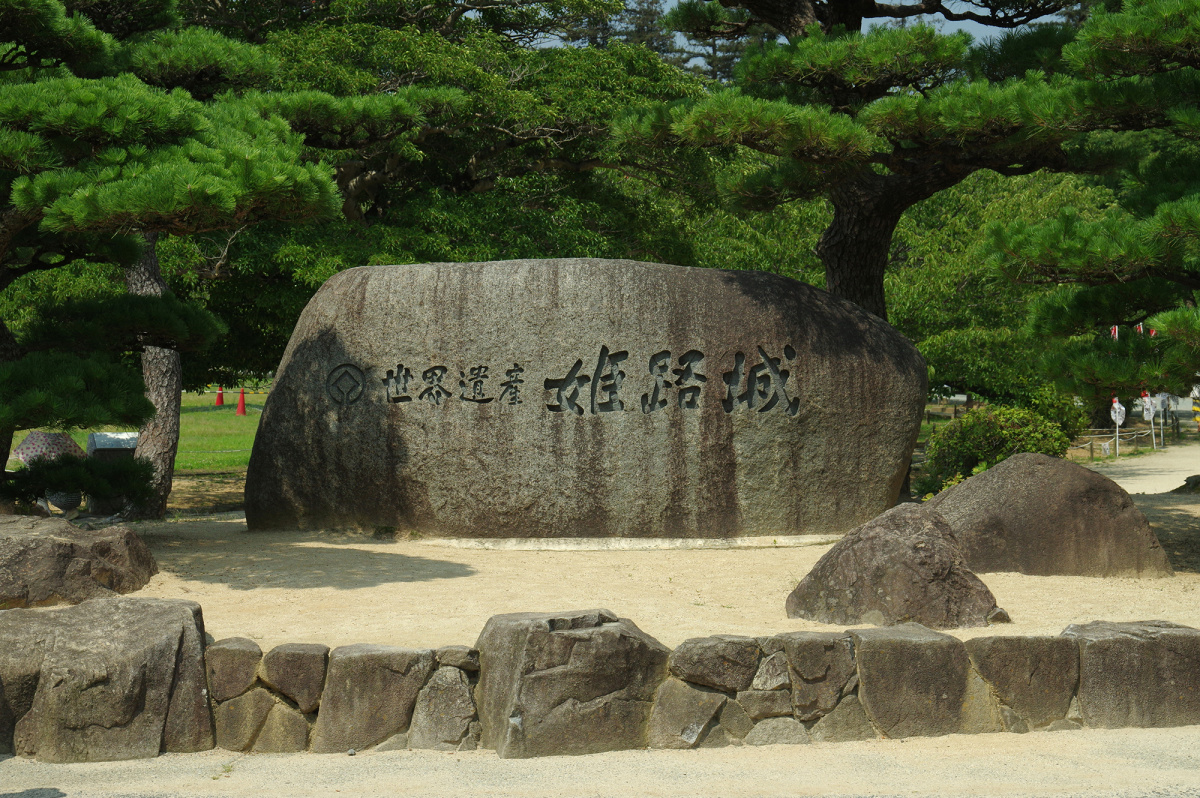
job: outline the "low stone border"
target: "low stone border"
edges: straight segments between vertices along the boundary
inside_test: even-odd
[[[826,633],[797,632],[758,638],[722,635],[687,640],[673,651],[606,609],[561,613],[500,615],[488,621],[475,648],[456,646],[433,650],[359,644],[334,649],[312,644],[284,644],[264,653],[248,639],[233,638],[210,644],[202,655],[215,746],[236,751],[273,752],[491,748],[504,758],[644,748],[687,748],[821,742],[987,732],[1200,725],[1200,630],[1160,621],[1071,625],[1060,636],[956,638],[914,624]],[[98,600],[58,611],[0,611],[0,749],[61,762],[148,756],[147,749],[123,751],[117,740],[121,724],[149,710],[117,692],[147,690],[143,683],[96,677],[166,663],[178,674],[187,672],[195,647],[149,660],[128,648],[75,657],[74,666],[53,660],[46,630],[51,613],[123,616],[182,605],[173,623],[199,617],[199,606],[187,602],[127,598]],[[199,684],[177,678],[168,691],[172,705]],[[74,734],[85,715],[90,727],[68,747],[56,742],[56,735]],[[104,700],[128,715],[106,728]],[[37,653],[20,634],[36,625]],[[187,739],[204,740],[202,728]]]

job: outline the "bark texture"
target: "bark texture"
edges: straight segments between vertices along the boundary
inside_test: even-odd
[[[172,488],[173,471],[179,440],[182,381],[181,356],[175,349],[147,346],[142,355],[142,367],[147,396],[156,408],[156,414],[140,430],[135,456],[154,464],[153,498],[143,506],[133,508],[136,515],[143,518],[164,518],[168,498]],[[126,285],[131,294],[142,296],[162,296],[170,291],[162,276],[156,252],[157,233],[145,233],[145,249],[141,258],[125,270]]]

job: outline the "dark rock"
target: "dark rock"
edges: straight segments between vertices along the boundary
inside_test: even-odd
[[[213,733],[208,701],[204,691],[203,628],[200,606],[194,602],[154,599],[115,598],[90,600],[73,607],[51,610],[18,609],[0,612],[0,739],[5,739],[6,716],[15,753],[52,762],[102,761],[152,757],[161,752],[193,752],[213,747]]]
[[[996,605],[993,594],[967,567],[950,528],[935,514],[916,504],[901,504],[849,533],[826,553],[786,599],[787,617],[811,619],[822,623],[890,625],[912,621],[934,628],[984,626]]]
[[[475,695],[482,729],[481,746],[496,750],[503,759],[558,754],[581,754],[646,747],[646,726],[656,691],[666,676],[669,650],[628,620],[618,618],[606,609],[556,613],[525,613],[494,616],[486,623],[476,646],[480,652],[481,672]]]
[[[0,515],[0,609],[71,604],[76,604],[88,599],[110,597],[139,590],[158,572],[157,564],[142,540],[128,527],[116,526],[94,531],[85,531],[60,518],[41,519],[29,516]]]
[[[852,642],[848,635],[836,633],[799,633],[780,635],[789,665],[792,688],[791,697],[795,716],[802,721],[814,720],[832,710],[848,690],[848,686],[856,671]]]
[[[479,651],[473,648],[459,645],[461,646],[449,646],[436,649],[436,660],[439,665],[457,668],[470,673],[477,673],[479,669]]]
[[[414,650],[391,646],[355,644],[334,649],[329,656],[328,673],[312,738],[312,751],[320,753],[342,752],[352,748],[360,750],[380,743],[398,732],[408,730],[418,693],[434,670],[433,650]]]
[[[252,750],[257,753],[290,753],[306,751],[310,729],[308,721],[299,711],[281,702],[276,702],[272,707],[254,742]]]
[[[1014,730],[1007,727],[1004,712],[1008,712],[1016,717],[1012,710],[997,701],[989,685],[973,667],[968,667],[965,690],[962,703],[959,733],[968,734],[994,733]]]
[[[752,720],[757,721],[770,717],[793,716],[792,696],[790,691],[764,691],[752,690],[739,692],[737,696],[737,701]]]
[[[990,685],[1001,702],[1013,710],[1032,728],[1039,728],[1059,719],[1065,718],[1078,682],[1078,644],[1073,639],[1062,637],[986,637],[967,640],[965,644],[975,669]]]
[[[469,733],[471,722],[476,719],[476,708],[466,674],[459,668],[444,666],[437,669],[418,695],[409,732],[409,747],[415,749],[457,750]]]
[[[743,740],[745,744],[754,746],[778,744],[806,744],[811,742],[810,736],[805,728],[800,722],[793,718],[776,717],[763,720],[756,724]]]
[[[1112,480],[1070,461],[1032,453],[1017,454],[936,496],[924,505],[940,514],[953,529],[968,567],[977,572],[1015,572],[1037,575],[1122,576],[1169,576],[1173,573],[1166,556],[1142,512],[1136,508],[1128,494]]]
[[[658,689],[648,725],[648,743],[650,748],[685,749],[695,746],[715,722],[718,714],[726,704],[728,698],[720,692],[700,688],[675,678],[668,678]]]
[[[859,700],[874,726],[886,737],[935,736],[954,733],[960,730],[963,700],[966,690],[969,658],[961,640],[929,630],[916,623],[887,628],[851,630],[849,634],[854,640],[859,679]]]
[[[769,691],[790,689],[791,685],[787,657],[781,649],[763,659],[751,684],[752,690],[765,690]]]
[[[1200,630],[1164,621],[1120,623],[1099,621],[1087,624],[1068,626],[1063,634],[1078,641],[1080,654],[1079,710],[1086,726],[1104,728],[1139,727],[1170,727],[1200,723]]]
[[[834,709],[819,720],[810,730],[811,740],[819,742],[842,742],[875,739],[879,736],[871,724],[856,695],[846,695]]]
[[[214,701],[226,701],[247,692],[255,683],[260,662],[262,658],[262,651],[257,643],[247,638],[227,638],[210,645],[205,651],[205,661],[210,694]]]
[[[728,635],[715,635],[707,637],[686,640],[671,653],[669,667],[672,674],[685,681],[729,692],[749,689],[756,674],[761,654],[757,641],[753,638]]]
[[[317,292],[297,323],[263,412],[246,480],[246,514],[250,529],[386,528],[450,537],[693,537],[844,532],[894,505],[909,462],[926,397],[927,368],[916,349],[884,321],[819,289],[766,272],[699,269],[629,261],[564,259],[360,267],[336,274]]]
[[[731,739],[743,739],[754,726],[754,721],[738,702],[731,700],[727,700],[718,717],[719,726],[724,730]]]
[[[259,687],[248,692],[218,704],[214,709],[213,713],[216,735],[216,745],[221,748],[233,751],[249,751],[267,720],[268,715],[276,704],[276,700],[266,688]]]
[[[259,672],[263,682],[295,702],[301,714],[315,712],[319,704],[326,676],[329,648],[321,644],[298,644],[283,644],[274,648],[263,657]]]

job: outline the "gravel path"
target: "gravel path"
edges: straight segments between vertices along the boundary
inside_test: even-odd
[[[1131,494],[1158,494],[1168,492],[1183,485],[1185,477],[1200,473],[1200,443],[1190,442],[1183,444],[1170,445],[1166,449],[1123,458],[1118,461],[1098,461],[1093,464],[1084,464],[1094,470],[1111,478]]]

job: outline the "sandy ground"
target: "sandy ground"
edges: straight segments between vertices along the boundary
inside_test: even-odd
[[[718,633],[769,634],[788,630],[834,628],[784,618],[783,599],[830,544],[718,550],[472,550],[434,541],[381,542],[369,538],[295,533],[249,534],[237,513],[203,519],[139,525],[163,571],[139,595],[189,598],[200,602],[213,637],[250,636],[265,649],[282,642],[372,642],[424,647],[473,643],[486,618],[495,613],[604,606],[625,616],[672,647],[688,637]],[[218,751],[133,762],[54,766],[0,756],[0,798],[209,795],[224,796],[396,795],[477,796],[925,796],[1011,795],[1064,796],[1200,796],[1200,726],[1161,730],[1094,730],[694,751],[619,752],[583,757],[501,761],[488,751],[459,754],[424,752],[365,753],[355,757],[304,754],[249,756]],[[1164,493],[1200,471],[1200,444],[1129,459],[1100,469],[1130,491],[1150,519],[1177,569],[1176,578],[1145,580],[982,575],[1015,622],[960,635],[1056,633],[1071,622],[1160,618],[1200,627],[1200,496]]]

